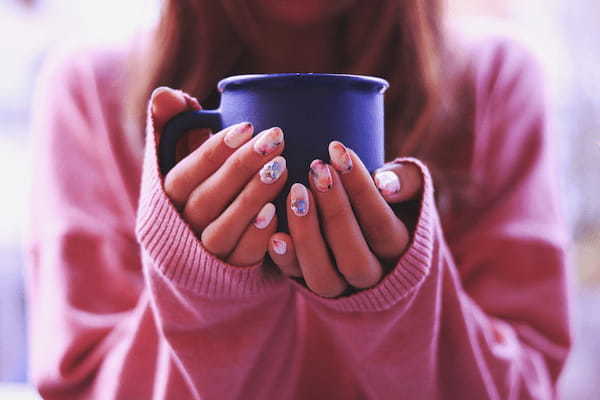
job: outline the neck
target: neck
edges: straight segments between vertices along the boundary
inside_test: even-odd
[[[336,72],[339,48],[337,41],[337,26],[332,23],[299,28],[291,28],[287,26],[280,26],[270,23],[261,27],[263,36],[265,40],[264,45],[255,49],[251,55],[253,67],[257,70],[268,73],[285,72]]]

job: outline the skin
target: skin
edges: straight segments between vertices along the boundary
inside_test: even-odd
[[[260,25],[263,37],[268,39],[268,47],[262,46],[250,49],[247,62],[256,70],[267,72],[300,72],[333,71],[339,68],[337,59],[339,55],[338,42],[339,29],[335,20],[355,4],[357,0],[347,0],[325,1],[318,0],[296,1],[266,0],[256,0],[246,2],[252,15]]]
[[[290,234],[276,232],[277,220],[276,215],[264,229],[258,229],[252,221],[264,205],[273,200],[283,188],[287,175],[287,170],[274,183],[266,184],[259,179],[259,169],[284,151],[285,142],[280,143],[270,154],[260,155],[252,149],[259,135],[247,139],[237,148],[233,149],[224,144],[226,128],[203,140],[185,142],[185,155],[165,178],[165,192],[197,235],[207,250],[224,261],[237,266],[249,266],[262,262],[267,252],[284,275],[303,278],[310,289],[322,297],[337,297],[351,286],[356,289],[364,289],[374,286],[383,278],[391,263],[397,261],[409,244],[411,235],[406,226],[396,215],[389,205],[410,200],[421,195],[423,186],[422,176],[416,166],[410,163],[388,163],[375,172],[390,171],[400,180],[400,191],[390,195],[383,193],[356,153],[348,148],[352,169],[337,170],[339,165],[324,164],[331,176],[331,188],[325,191],[318,190],[313,176],[308,170],[310,187],[306,188],[309,198],[308,214],[298,217],[292,210],[291,193],[287,194],[287,211]],[[182,92],[163,87],[155,90],[151,98],[153,122],[160,135],[165,122],[182,111],[200,108],[197,100]],[[276,253],[273,239],[285,241],[287,250],[281,255]]]
[[[286,24],[290,27],[312,25],[328,20],[346,10],[354,4],[357,0],[340,0],[328,2],[324,2],[321,0],[304,0],[301,2],[274,0],[256,0],[247,2],[252,12],[270,23],[277,22]]]

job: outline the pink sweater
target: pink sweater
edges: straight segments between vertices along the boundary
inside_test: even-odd
[[[341,298],[325,299],[262,264],[247,268],[226,264],[206,251],[165,195],[157,166],[155,131],[148,125],[143,161],[132,151],[122,127],[125,51],[119,48],[70,51],[53,57],[41,76],[34,114],[34,169],[27,246],[31,378],[46,399],[443,399],[549,399],[557,397],[556,384],[570,347],[565,250],[568,241],[559,209],[552,151],[539,68],[527,51],[509,41],[495,37],[474,42],[467,49],[473,68],[467,84],[474,88],[473,133],[455,148],[471,150],[467,172],[483,179],[487,202],[482,208],[461,208],[461,214],[441,218],[434,202],[432,181],[427,166],[417,161],[426,182],[413,240],[392,271],[375,287]]]

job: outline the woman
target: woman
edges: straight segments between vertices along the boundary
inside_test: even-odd
[[[412,0],[319,2],[166,0],[158,28],[131,47],[72,51],[57,57],[45,68],[36,102],[34,181],[28,251],[32,378],[44,397],[97,399],[202,398],[272,398],[545,399],[557,397],[556,384],[570,347],[565,276],[565,233],[559,212],[540,73],[533,59],[515,43],[496,37],[473,40],[443,29],[439,1]],[[288,196],[289,235],[276,231],[271,201],[283,187],[285,172],[266,184],[264,166],[276,160],[285,145],[285,132],[275,129],[255,136],[251,125],[239,124],[207,137],[198,131],[179,146],[179,164],[164,177],[157,170],[156,145],[165,121],[183,110],[217,106],[216,81],[241,72],[351,72],[385,77],[392,84],[386,96],[386,164],[371,177],[356,154],[339,142],[330,143],[330,159],[313,162],[309,188],[297,184]],[[146,109],[145,149],[141,140]],[[247,200],[242,208],[236,200],[243,194]]]

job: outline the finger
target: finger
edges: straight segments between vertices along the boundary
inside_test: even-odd
[[[184,216],[193,229],[201,233],[201,240],[205,247],[216,254],[226,255],[235,247],[246,228],[260,211],[264,204],[274,199],[282,189],[287,178],[286,161],[282,156],[278,156],[265,164],[262,168],[235,199],[214,221],[203,225],[207,219],[203,209],[195,210],[190,209],[190,202],[184,211]]]
[[[320,160],[315,160],[311,163],[309,181],[317,202],[322,229],[326,240],[334,255],[337,268],[342,274],[347,282],[357,288],[368,288],[379,282],[383,274],[382,266],[370,249],[357,222],[347,195],[337,172],[331,167]]]
[[[157,88],[152,92],[150,101],[151,105],[151,111],[154,123],[154,127],[157,132],[161,132],[166,122],[177,114],[188,109],[193,110],[201,109],[197,99],[194,98],[180,90],[176,90],[168,87],[163,86]]]
[[[212,136],[211,130],[207,128],[201,128],[201,129],[190,131],[195,134],[190,134],[186,136],[187,151],[186,155],[194,151],[204,143],[208,138]]]
[[[398,218],[382,196],[375,184],[368,170],[356,153],[339,142],[334,141],[329,144],[329,151],[332,164],[339,173],[339,177],[347,194],[359,224],[370,248],[377,257],[383,260],[392,260],[397,258],[404,250],[408,244],[410,238],[409,233],[404,223]]]
[[[314,198],[309,190],[303,184],[296,183],[292,186],[287,198],[287,207],[288,225],[302,273],[309,288],[316,293],[325,297],[336,297],[343,293],[347,287],[347,283],[335,268],[329,255],[326,243],[321,233]]]
[[[221,167],[226,160],[235,152],[237,148],[247,142],[252,137],[253,131],[253,126],[247,122],[243,122],[228,127],[218,132],[209,138],[199,147],[176,164],[167,174],[165,178],[165,191],[174,204],[178,209],[182,209],[193,190]]]
[[[199,129],[195,129],[187,132],[177,141],[176,146],[176,163],[180,162],[185,157],[196,149],[209,138],[211,133],[210,129],[204,128]]]
[[[151,96],[151,110],[155,129],[160,138],[164,126],[167,121],[178,113],[188,110],[199,110],[201,107],[197,100],[184,92],[163,86],[155,89]],[[206,137],[204,130],[193,130],[185,134],[176,144],[176,160],[177,162],[191,152],[189,144],[190,138]]]
[[[271,258],[276,265],[280,268],[284,275],[296,277],[302,277],[302,272],[299,266],[292,238],[287,233],[277,232],[271,238],[268,250]]]
[[[231,264],[241,266],[248,266],[253,265],[263,260],[268,248],[270,237],[275,233],[277,226],[277,218],[275,214],[275,207],[273,203],[266,203],[263,207],[254,220],[247,228],[243,234],[234,250],[228,256],[226,261]]]
[[[283,150],[283,133],[280,128],[275,127],[262,132],[243,145],[229,157],[225,161],[219,169],[193,190],[188,199],[184,209],[184,217],[189,221],[193,221],[197,229],[201,230],[221,214],[226,207],[231,203],[247,184],[265,164],[280,154]],[[265,178],[277,173],[275,170],[265,171]],[[275,168],[283,165],[271,165]]]
[[[424,183],[422,175],[419,169],[414,163],[408,162],[402,162],[398,163],[389,163],[378,169],[374,173],[374,181],[385,200],[391,203],[397,203],[410,200],[418,197],[422,192]]]

